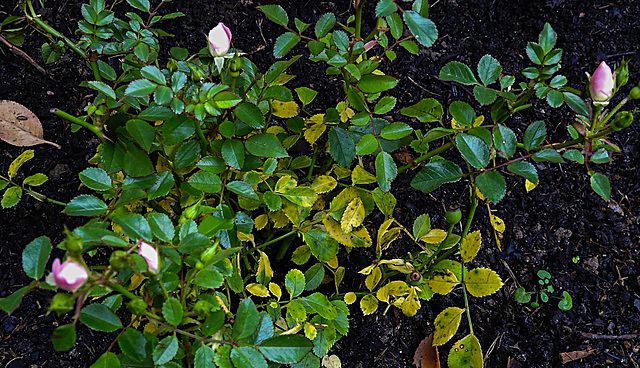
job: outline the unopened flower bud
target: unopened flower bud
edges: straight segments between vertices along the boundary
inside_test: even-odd
[[[127,303],[126,305],[129,311],[134,314],[138,315],[142,315],[145,311],[148,306],[147,303],[142,300],[143,299],[136,298]]]
[[[49,312],[55,312],[59,316],[62,314],[70,312],[73,308],[75,303],[75,298],[71,294],[65,293],[57,293],[53,298],[48,309]]]
[[[178,67],[178,64],[176,60],[170,57],[167,63],[167,68],[170,72],[174,73],[173,72],[177,71]]]
[[[630,59],[628,60],[622,60],[615,70],[614,74],[615,76],[615,80],[616,90],[625,85],[628,81],[629,76],[628,65],[630,61]]]
[[[629,94],[629,98],[632,99],[636,99],[640,98],[640,87],[633,87]]]
[[[450,205],[446,213],[445,214],[445,218],[449,224],[453,225],[458,223],[460,222],[462,218],[462,214],[457,204],[454,204]]]
[[[239,75],[242,68],[242,62],[240,58],[236,55],[231,61],[229,65],[230,74],[232,78],[237,78]]]
[[[633,123],[634,114],[631,112],[627,111],[623,111],[618,113],[617,113],[615,117],[613,122],[611,124],[611,128],[615,131],[619,131],[629,126]]]
[[[232,37],[231,31],[221,21],[217,26],[210,30],[207,37],[208,44],[208,48],[210,53],[213,57],[221,57],[225,55],[230,48],[230,44]]]
[[[64,231],[66,235],[65,244],[65,249],[71,253],[76,255],[81,253],[83,245],[82,239],[78,236],[74,234],[65,227]]]
[[[88,272],[85,267],[72,260],[68,260],[63,263],[61,263],[60,259],[56,258],[52,265],[52,272],[55,284],[62,289],[70,291],[74,291],[87,281],[88,277]]]
[[[111,267],[116,271],[121,271],[125,269],[129,266],[129,261],[128,256],[126,252],[121,250],[115,250],[111,255],[109,262]]]
[[[159,262],[160,262],[157,249],[154,246],[142,241],[139,246],[138,254],[144,258],[147,263],[148,271],[154,274],[158,272],[159,268]]]
[[[614,93],[615,81],[610,67],[603,60],[590,79],[589,89],[590,95],[595,104],[605,104],[610,100]]]
[[[190,76],[191,80],[195,83],[201,83],[204,77],[204,72],[198,67],[196,67],[189,65],[190,71]]]

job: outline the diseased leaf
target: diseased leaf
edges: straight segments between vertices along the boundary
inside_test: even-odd
[[[490,295],[494,293],[501,288],[503,284],[498,274],[493,270],[485,268],[477,268],[472,270],[465,276],[464,283],[470,294],[475,297],[482,297]]]
[[[478,252],[481,246],[481,234],[479,230],[466,234],[468,235],[463,239],[461,243],[460,250],[461,257],[464,263],[467,263],[474,259]]]
[[[461,316],[465,309],[454,307],[448,307],[437,316],[434,322],[435,332],[434,330],[433,346],[439,346],[444,344],[450,340],[454,336],[458,329],[461,320]]]
[[[480,343],[475,335],[470,334],[455,343],[450,350],[447,363],[449,367],[479,368],[483,368],[483,356]]]
[[[43,131],[42,126],[37,116],[24,106],[13,101],[5,100],[0,100],[0,139],[14,146],[32,146],[40,144],[49,144],[54,146],[60,150],[61,146],[55,143],[47,141],[43,139]]]

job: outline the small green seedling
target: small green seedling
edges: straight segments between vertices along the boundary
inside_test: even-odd
[[[574,256],[572,259],[573,263],[576,264],[580,261],[580,257],[578,256]]]
[[[514,296],[517,302],[524,304],[530,303],[531,307],[535,308],[540,307],[539,300],[546,304],[549,301],[550,295],[554,293],[555,289],[551,283],[551,274],[545,270],[540,270],[537,272],[538,278],[538,282],[541,290],[528,293],[524,287],[519,287],[516,291]],[[563,291],[563,296],[562,298],[550,296],[561,300],[559,301],[558,308],[564,311],[569,311],[572,307],[572,299],[570,295],[567,291]],[[532,296],[534,293],[536,296],[535,301],[531,302]]]

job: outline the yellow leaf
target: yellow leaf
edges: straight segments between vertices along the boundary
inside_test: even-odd
[[[475,297],[484,297],[493,294],[501,288],[503,284],[499,275],[493,270],[485,268],[477,268],[472,270],[465,276],[464,283],[469,293]]]
[[[358,247],[368,247],[372,245],[372,240],[368,231],[363,225],[352,231],[349,235],[351,236],[351,246]]]
[[[259,297],[267,297],[271,294],[269,294],[269,290],[263,285],[258,283],[251,283],[253,284],[249,284],[246,286],[246,290],[252,294]]]
[[[341,122],[345,122],[352,118],[355,114],[355,113],[348,105],[343,102],[340,102],[337,107],[339,112]]]
[[[381,279],[382,277],[382,272],[380,268],[379,267],[375,267],[365,280],[365,284],[367,288],[371,291],[372,291]]]
[[[478,198],[484,201],[486,201],[486,197],[482,194],[478,187],[476,185],[476,194]]]
[[[145,278],[142,274],[136,273],[131,277],[131,283],[128,289],[130,291],[135,290],[142,282]]]
[[[250,242],[255,244],[254,237],[254,235],[252,234],[246,234],[238,231],[237,233],[238,239],[239,241],[246,242]]]
[[[433,346],[441,346],[450,340],[454,336],[458,329],[461,320],[461,316],[465,309],[454,307],[448,307],[437,316],[434,322],[435,331],[434,332]]]
[[[526,179],[525,182],[525,187],[527,192],[529,192],[534,189],[536,188],[536,184],[531,182],[530,181]]]
[[[351,174],[351,178],[353,185],[369,184],[377,181],[376,177],[367,171],[358,164],[354,169]]]
[[[281,177],[276,184],[275,188],[275,192],[282,193],[284,193],[286,190],[295,188],[297,186],[297,182],[295,179],[288,175]]]
[[[268,216],[265,214],[260,214],[255,220],[255,226],[256,230],[260,230],[264,228],[267,225],[268,221]]]
[[[458,123],[455,118],[452,117],[451,124],[452,129],[464,129],[464,126]]]
[[[298,106],[295,101],[291,101],[285,102],[277,100],[272,100],[271,107],[273,115],[282,118],[292,118],[298,115]]]
[[[34,150],[26,150],[13,160],[9,167],[8,171],[8,175],[10,179],[11,178],[14,177],[21,166],[26,162],[34,157]]]
[[[367,275],[371,274],[373,271],[377,266],[377,264],[373,264],[369,266],[368,266],[363,269],[359,271],[360,274]]]
[[[345,273],[345,268],[341,266],[337,268],[334,274],[335,278],[336,291],[337,290],[338,290],[340,283],[343,281]]]
[[[473,127],[477,127],[481,125],[484,121],[484,115],[480,115],[475,119],[473,124],[472,125]]]
[[[447,236],[447,232],[441,229],[431,229],[428,233],[419,238],[419,240],[424,242],[428,244],[436,244],[440,243],[445,240]]]
[[[351,305],[352,304],[356,301],[357,298],[355,293],[353,292],[349,292],[345,294],[344,299],[344,300],[347,305]]]
[[[147,333],[151,333],[152,334],[156,331],[156,327],[154,323],[150,322],[148,322],[145,326],[143,332]]]
[[[459,284],[458,280],[451,270],[444,270],[442,271],[438,271],[433,273],[431,277],[428,281],[428,286],[433,292],[438,294],[445,295],[452,291],[455,286]]]
[[[321,194],[326,193],[334,189],[337,185],[336,179],[330,176],[326,175],[323,175],[316,177],[311,185],[311,187],[317,194]]]
[[[349,233],[355,228],[361,225],[363,221],[365,216],[365,212],[364,205],[360,197],[356,197],[348,205],[343,213],[341,220],[341,228],[344,233]]]
[[[393,219],[387,219],[379,228],[377,238],[377,251],[378,253],[385,249],[399,236],[401,229],[399,228],[395,228],[389,229],[389,226],[393,223]]]
[[[269,257],[265,253],[258,249],[260,256],[257,273],[256,275],[259,282],[265,284],[269,282],[273,276],[273,271],[270,265]]]
[[[406,297],[401,306],[402,312],[407,316],[414,316],[420,308],[421,304],[416,292],[415,288],[411,288],[408,296]]]
[[[338,164],[334,164],[332,168],[333,173],[335,174],[337,179],[340,179],[345,178],[350,176],[351,172],[350,170],[339,165]]]
[[[296,226],[300,226],[300,225],[306,216],[305,214],[306,212],[307,216],[309,211],[307,211],[302,207],[297,205],[286,199],[283,199],[282,204],[282,210],[287,218]]]
[[[334,355],[325,355],[322,359],[322,368],[342,368],[342,365],[340,360],[338,356]]]
[[[333,258],[326,262],[327,265],[333,269],[337,269],[339,264],[338,265],[338,260],[337,255],[333,257]]]
[[[361,299],[360,304],[361,309],[364,315],[368,315],[372,314],[377,310],[378,306],[378,299],[372,294],[368,294]]]
[[[459,340],[451,347],[448,358],[447,363],[449,367],[481,368],[483,368],[483,355],[480,343],[475,335],[470,334]]]
[[[289,219],[288,218],[285,214],[283,210],[279,210],[275,212],[270,212],[269,215],[274,224],[274,228],[281,228],[285,226],[289,223]]]
[[[500,218],[499,217],[494,215],[489,210],[490,220],[492,225],[495,230],[501,233],[504,233],[506,227],[504,221]]]
[[[305,335],[308,339],[312,340],[316,337],[317,333],[316,327],[309,323],[305,323],[304,326],[304,331]]]
[[[269,283],[269,285],[268,287],[270,292],[279,300],[281,299],[282,293],[280,286],[274,283]]]
[[[311,118],[306,119],[306,121],[314,124],[322,124],[324,121],[325,114],[316,114],[310,117]]]
[[[315,124],[308,128],[304,131],[304,137],[307,141],[308,143],[313,145],[322,135],[326,130],[326,125],[322,123],[317,123],[319,124]]]
[[[411,288],[403,281],[395,280],[397,281],[392,281],[388,283],[384,286],[387,290],[387,294],[394,296],[401,296],[406,294],[409,293]]]
[[[266,133],[269,133],[277,136],[278,135],[282,133],[285,133],[286,135],[286,131],[283,127],[276,125],[272,125],[267,128]]]
[[[480,230],[475,231],[467,234],[461,243],[460,250],[461,257],[463,262],[467,263],[474,259],[478,252],[481,246],[482,240]]]
[[[412,264],[403,260],[398,260],[402,262],[388,264],[390,268],[400,272],[404,274],[409,274],[414,271],[414,268]]]

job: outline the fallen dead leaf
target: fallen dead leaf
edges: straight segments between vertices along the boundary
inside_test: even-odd
[[[562,364],[564,364],[581,359],[582,359],[590,355],[595,351],[591,348],[587,348],[589,349],[583,350],[560,353],[559,356]]]
[[[341,362],[338,356],[334,355],[327,355],[323,357],[322,362],[322,367],[325,368],[341,368]]]
[[[438,352],[437,347],[433,346],[433,333],[424,339],[423,339],[416,350],[414,354],[414,360],[413,364],[418,368],[440,368],[439,356]]]
[[[32,146],[40,144],[49,144],[54,146],[60,150],[61,146],[55,143],[47,141],[43,139],[43,131],[42,126],[37,116],[24,106],[13,101],[5,100],[0,100],[0,139],[14,146]]]

